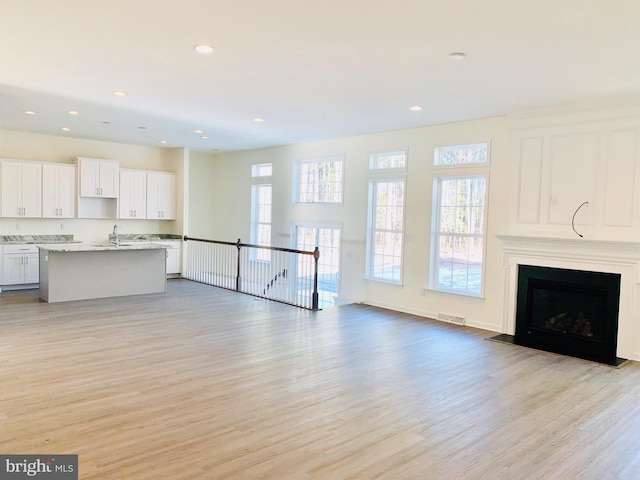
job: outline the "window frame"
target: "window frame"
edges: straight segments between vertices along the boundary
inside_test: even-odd
[[[451,171],[433,176],[432,209],[431,229],[430,236],[431,244],[427,286],[427,290],[473,298],[484,298],[486,269],[488,214],[489,183],[490,179],[489,172],[486,168],[479,170],[476,166],[469,168],[469,164],[464,164],[468,169],[464,172],[451,166]],[[484,178],[483,205],[483,222],[481,234],[461,234],[449,233],[450,235],[471,238],[482,238],[482,252],[480,280],[480,288],[477,293],[468,289],[443,288],[438,285],[439,271],[439,238],[448,232],[440,232],[440,216],[441,180],[451,180],[472,179],[475,178]]]
[[[307,159],[297,160],[294,164],[293,186],[292,191],[292,203],[300,205],[334,205],[338,206],[343,205],[344,201],[345,172],[346,164],[344,155],[330,155],[323,157],[318,157]],[[302,201],[301,197],[302,193],[302,179],[301,172],[303,165],[307,165],[325,163],[334,163],[332,162],[340,163],[341,167],[341,177],[339,183],[330,184],[308,184],[311,185],[334,185],[339,186],[339,201]]]
[[[367,207],[367,220],[365,278],[367,280],[399,286],[403,286],[404,276],[404,264],[406,225],[407,175],[409,156],[407,148],[392,148],[392,149],[376,151],[369,154],[368,198]],[[400,270],[398,280],[375,275],[376,241],[375,243],[376,234],[380,231],[388,232],[388,229],[378,229],[375,223],[378,206],[377,199],[378,185],[384,182],[402,182],[403,187],[402,204],[402,228],[394,231],[400,234]],[[405,159],[404,166],[396,167],[379,167],[375,165],[376,157],[386,154],[396,154],[403,152]]]
[[[250,243],[254,245],[268,246],[272,246],[273,240],[273,187],[272,183],[251,183],[251,196],[250,200],[251,204],[250,225]],[[270,211],[269,212],[270,222],[260,222],[259,217],[259,213],[261,205],[259,189],[263,187],[269,187],[271,194]],[[263,249],[251,249],[251,260],[265,262],[270,262],[270,251]],[[269,245],[261,244],[259,240],[260,227],[264,225],[269,225]]]
[[[267,162],[265,163],[251,164],[251,177],[254,179],[269,177],[273,176],[273,162]],[[265,168],[263,167],[267,167],[271,170],[269,174],[265,174],[261,173],[261,168]]]
[[[489,139],[484,141],[479,141],[467,143],[441,145],[434,147],[433,163],[433,167],[437,169],[460,169],[471,168],[469,169],[485,168],[490,166],[491,152],[491,143]],[[479,146],[482,145],[486,145],[487,152],[486,153],[486,162],[447,164],[438,163],[439,153],[441,150],[475,146]]]
[[[369,153],[369,162],[368,166],[370,173],[374,174],[376,172],[388,172],[393,171],[402,172],[406,172],[408,167],[408,148],[404,147],[399,147],[390,149],[373,151]],[[394,167],[379,167],[375,165],[376,157],[384,155],[390,155],[399,154],[403,153],[405,158],[405,162],[404,166]]]

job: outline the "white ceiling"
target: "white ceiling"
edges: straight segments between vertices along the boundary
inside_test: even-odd
[[[159,140],[168,140],[167,147],[185,146],[200,150],[237,150],[386,131],[576,103],[597,102],[640,102],[640,2],[636,0],[446,0],[233,0],[1,0],[0,5],[0,128],[159,146]],[[203,42],[216,48],[212,55],[197,54],[192,47]],[[454,61],[447,57],[450,52],[466,52],[466,60]],[[112,95],[114,89],[129,92],[123,99]],[[200,129],[211,138],[204,140],[193,130]],[[407,108],[415,104],[425,107],[418,113]],[[65,112],[75,109],[81,114],[73,117]],[[38,115],[24,115],[23,110],[35,110]],[[254,117],[265,118],[263,123],[253,122]],[[66,125],[72,132],[60,131]]]

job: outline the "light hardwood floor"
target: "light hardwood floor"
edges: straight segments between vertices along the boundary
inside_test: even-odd
[[[315,313],[186,281],[170,281],[168,294],[54,304],[39,302],[37,291],[7,292],[0,294],[0,453],[79,453],[80,479],[411,479],[640,479],[640,364],[631,362],[618,369],[585,361],[484,340],[494,334],[365,306],[349,305]]]

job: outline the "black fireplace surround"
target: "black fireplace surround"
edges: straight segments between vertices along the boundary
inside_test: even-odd
[[[595,361],[612,365],[619,365],[623,360],[616,357],[620,285],[620,274],[574,270],[525,265],[519,265],[516,312],[516,327],[514,343],[525,346]]]

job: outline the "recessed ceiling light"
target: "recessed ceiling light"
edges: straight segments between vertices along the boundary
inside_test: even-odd
[[[194,47],[195,51],[202,54],[211,54],[214,50],[214,48],[208,45],[204,44],[200,44],[195,46]]]
[[[115,96],[119,96],[123,97],[129,95],[126,92],[122,91],[114,91],[111,93]]]
[[[166,140],[160,140],[160,143],[162,144],[166,144],[169,142]]]
[[[448,55],[449,58],[453,60],[461,60],[465,58],[466,56],[466,54],[462,52],[453,52]]]
[[[194,133],[201,134],[203,133],[203,130],[199,129],[195,129],[194,132]]]
[[[35,115],[38,113],[36,112],[31,110],[27,110],[23,112],[24,114],[29,115]]]
[[[71,131],[71,128],[67,127],[61,127],[61,130],[67,132]]]
[[[415,105],[408,108],[411,110],[414,111],[419,111],[423,110],[423,107],[418,105]]]
[[[257,117],[253,119],[254,122],[259,123],[266,121],[262,118]]]
[[[209,136],[205,135],[203,135],[199,138],[204,139],[209,139]]]
[[[66,112],[70,115],[76,116],[79,115],[79,112],[75,110],[70,110]]]

